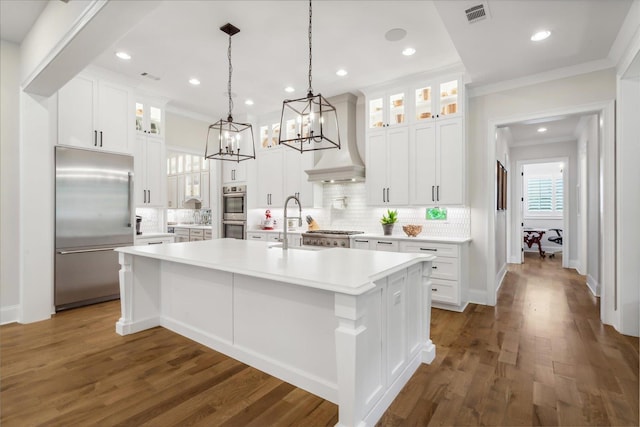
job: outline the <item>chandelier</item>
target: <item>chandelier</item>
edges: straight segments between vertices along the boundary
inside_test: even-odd
[[[301,152],[336,148],[340,150],[340,142],[336,109],[320,94],[314,95],[312,87],[312,4],[309,0],[309,26],[308,35],[309,47],[308,92],[306,97],[293,100],[284,100],[280,125],[279,144],[288,146]]]
[[[228,80],[228,115],[226,120],[222,119],[209,126],[207,136],[205,151],[205,159],[211,159],[240,162],[244,160],[255,159],[255,149],[252,125],[249,123],[244,123],[234,122],[232,115],[233,104],[231,87],[232,75],[231,48],[231,37],[241,31],[230,23],[227,23],[219,29],[229,35],[228,56],[229,67]],[[213,150],[210,152],[210,144]],[[217,147],[214,152],[214,147]]]

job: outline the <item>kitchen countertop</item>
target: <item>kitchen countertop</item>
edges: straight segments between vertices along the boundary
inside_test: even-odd
[[[144,233],[143,234],[135,236],[135,239],[155,238],[164,237],[173,237],[176,235],[172,233],[151,232],[147,233],[142,232]]]
[[[247,233],[251,232],[270,233],[276,234],[277,233],[284,233],[284,229],[274,229],[270,230],[260,229],[249,229],[251,230],[247,230]],[[289,234],[299,234],[303,233],[307,231],[306,229],[297,229],[295,230],[287,230],[288,235]]]
[[[439,236],[429,237],[425,236],[409,237],[405,235],[391,235],[391,236],[375,233],[364,233],[366,234],[351,235],[350,238],[360,238],[392,240],[405,241],[429,242],[453,243],[457,244],[470,242],[472,239],[469,237],[447,237]]]
[[[193,224],[177,224],[175,225],[168,225],[168,227],[179,228],[185,228],[204,229],[211,229],[213,225]]]
[[[329,291],[353,295],[360,295],[375,287],[373,282],[422,261],[432,261],[436,257],[431,255],[358,250],[342,248],[333,248],[320,251],[313,251],[291,248],[286,251],[276,247],[271,247],[273,243],[232,239],[217,239],[166,245],[140,246],[122,247],[115,250],[121,253],[146,257],[245,275]]]

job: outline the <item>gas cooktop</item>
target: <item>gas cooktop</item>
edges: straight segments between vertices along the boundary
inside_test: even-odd
[[[362,234],[365,232],[361,231],[355,231],[335,230],[309,230],[302,234],[308,234],[306,233],[314,234],[318,234],[337,235],[347,235]]]

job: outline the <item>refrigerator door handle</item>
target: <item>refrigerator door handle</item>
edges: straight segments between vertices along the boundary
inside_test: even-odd
[[[130,228],[132,227],[131,216],[132,218],[132,205],[133,183],[133,174],[132,172],[128,172],[128,188],[127,207],[129,222],[126,226]]]
[[[115,247],[101,248],[90,249],[72,250],[65,251],[63,250],[57,251],[58,254],[63,255],[82,253],[98,252],[105,251],[112,251],[117,248],[122,246],[113,246]]]

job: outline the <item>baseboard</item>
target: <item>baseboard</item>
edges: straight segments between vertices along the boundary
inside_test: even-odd
[[[587,275],[587,279],[586,283],[589,289],[592,293],[594,296],[599,297],[600,295],[600,285],[591,275]]]
[[[18,305],[14,305],[12,306],[0,307],[0,325],[8,324],[10,323],[14,323],[18,321],[19,310],[20,306]]]
[[[469,289],[468,292],[468,302],[483,305],[487,305],[486,292],[486,291],[475,290]]]
[[[509,257],[508,259],[508,263],[513,264],[521,264],[521,258],[519,257]]]
[[[569,260],[568,264],[568,268],[570,268],[574,269],[579,272],[578,270],[579,268],[579,261],[577,260]]]
[[[502,283],[507,271],[507,264],[503,264],[503,265],[500,270],[497,274],[496,276],[495,283],[496,293],[498,292],[502,284]]]

